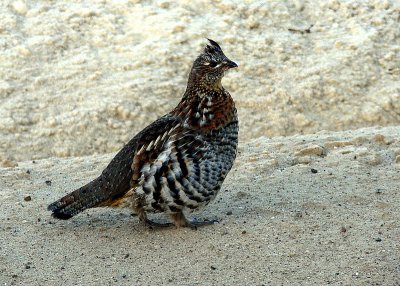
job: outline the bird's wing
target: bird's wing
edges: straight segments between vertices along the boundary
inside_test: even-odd
[[[195,209],[198,203],[204,201],[205,196],[201,197],[197,192],[209,192],[200,184],[201,170],[201,163],[205,158],[204,154],[207,150],[207,145],[204,140],[203,132],[185,127],[184,123],[180,122],[172,124],[171,128],[164,129],[160,132],[156,132],[156,136],[148,134],[150,136],[143,140],[139,140],[141,146],[137,151],[133,159],[132,166],[133,173],[131,182],[136,196],[142,198],[145,205],[150,205],[155,210],[163,211],[163,202],[171,202],[170,209],[176,208],[177,211],[185,206]]]
[[[105,206],[114,204],[116,200],[124,196],[134,185],[134,178],[136,178],[139,170],[135,166],[134,161],[137,161],[139,157],[143,160],[148,160],[151,158],[144,157],[143,154],[149,154],[149,151],[143,152],[143,151],[152,147],[153,154],[159,152],[157,148],[171,136],[172,130],[181,124],[181,119],[167,114],[155,121],[140,132],[133,138],[121,149],[104,170],[100,176],[106,185],[104,187],[103,192],[107,194],[107,199],[102,202],[99,206]]]
[[[204,145],[201,134],[193,130],[185,128],[182,122],[172,122],[169,128],[158,128],[149,130],[146,137],[139,141],[140,146],[134,156],[132,164],[133,175],[132,180],[133,184],[138,183],[141,177],[157,174],[161,175],[168,170],[175,171],[174,176],[181,177],[187,177],[190,169],[195,161],[196,165],[203,159]],[[159,171],[164,169],[164,172]]]

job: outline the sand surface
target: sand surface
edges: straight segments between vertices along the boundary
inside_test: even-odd
[[[322,130],[345,130],[369,126],[398,124],[400,120],[400,35],[399,22],[400,4],[399,0],[329,1],[177,1],[81,1],[17,1],[0,1],[0,161],[9,160],[17,161],[55,156],[77,156],[115,152],[135,134],[150,122],[172,109],[180,99],[186,87],[187,75],[193,61],[204,46],[206,36],[220,42],[227,55],[239,64],[239,68],[226,76],[224,84],[236,100],[240,118],[241,142],[261,136],[274,136],[316,132]],[[310,33],[296,31],[311,27]]]
[[[113,154],[64,159],[57,158],[20,162],[17,167],[0,169],[1,208],[0,217],[0,285],[364,285],[399,285],[400,277],[399,259],[400,239],[400,127],[386,127],[334,133],[322,132],[315,135],[302,135],[269,139],[262,137],[240,146],[237,162],[227,178],[217,199],[195,217],[212,219],[218,218],[220,223],[195,230],[170,228],[151,230],[139,223],[137,217],[132,217],[129,210],[102,208],[87,211],[67,221],[55,221],[46,210],[47,204],[96,177],[110,160]],[[29,194],[32,200],[24,201]],[[160,221],[166,218],[156,216]]]

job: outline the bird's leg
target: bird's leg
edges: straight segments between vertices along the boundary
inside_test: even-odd
[[[173,221],[174,225],[178,227],[189,227],[193,229],[197,229],[197,227],[208,225],[211,225],[219,222],[216,220],[205,220],[201,221],[193,220],[188,220],[181,211],[177,213],[171,213],[170,216]]]
[[[169,222],[163,223],[155,222],[147,218],[143,221],[145,225],[152,229],[152,228],[163,227],[169,227],[174,225],[173,223]]]
[[[134,213],[138,216],[140,221],[145,225],[152,229],[152,228],[161,227],[168,227],[173,225],[173,223],[161,223],[155,222],[149,219],[148,218],[145,210],[142,205],[141,201],[139,197],[136,197],[134,201],[133,208]]]
[[[175,224],[169,222],[167,223],[161,223],[155,222],[147,218],[147,216],[146,212],[142,209],[136,210],[140,221],[150,228],[163,227],[169,227],[173,225]]]

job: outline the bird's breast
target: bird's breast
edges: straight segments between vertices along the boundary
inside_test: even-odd
[[[191,97],[185,98],[182,101],[172,113],[183,118],[186,127],[198,130],[199,129],[206,131],[209,130],[213,130],[222,128],[232,121],[237,121],[237,114],[233,98],[225,91],[219,94],[201,95],[197,94]]]

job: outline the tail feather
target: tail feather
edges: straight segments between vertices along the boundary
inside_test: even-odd
[[[48,210],[53,212],[53,217],[61,219],[68,219],[89,208],[103,206],[113,206],[120,203],[119,199],[123,197],[130,189],[132,176],[133,171],[131,167],[135,151],[138,145],[138,139],[144,131],[140,133],[129,141],[117,154],[98,178],[49,205]],[[161,119],[159,122],[162,123]]]
[[[68,219],[76,215],[84,210],[88,208],[94,207],[100,204],[108,198],[105,196],[106,190],[104,186],[103,181],[100,177],[89,183],[74,191],[60,199],[54,202],[48,206],[48,210],[53,212],[52,216],[59,219]]]

